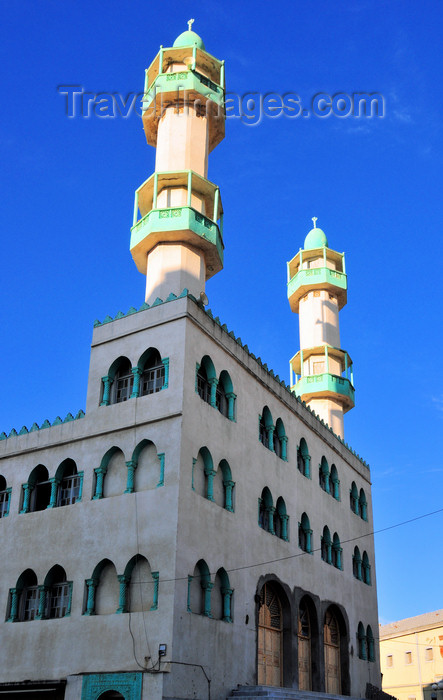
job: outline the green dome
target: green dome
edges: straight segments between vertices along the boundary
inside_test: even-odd
[[[311,229],[305,238],[304,247],[305,250],[323,247],[327,247],[328,245],[327,237],[326,236],[322,229],[316,227]]]
[[[173,47],[184,47],[196,45],[198,49],[206,50],[202,39],[198,34],[191,30],[187,30],[178,36],[174,42]]]

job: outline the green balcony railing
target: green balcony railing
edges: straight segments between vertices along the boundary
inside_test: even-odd
[[[219,258],[223,263],[223,244],[222,235],[216,222],[213,221],[190,206],[177,207],[160,209],[153,209],[137,222],[131,229],[131,237],[130,248],[132,249],[138,245],[144,238],[154,233],[170,231],[171,229],[179,231],[189,230],[196,234],[216,247]]]
[[[300,288],[306,286],[324,284],[330,284],[343,290],[347,290],[347,278],[346,274],[326,267],[317,267],[319,268],[302,269],[288,282],[287,289],[287,294],[289,298]]]
[[[143,112],[149,109],[157,95],[168,93],[175,93],[178,99],[182,99],[186,97],[186,93],[200,93],[204,99],[210,99],[218,105],[222,110],[224,103],[224,91],[222,87],[198,72],[199,71],[188,70],[174,73],[162,73],[157,76],[149,89],[145,89],[143,100]]]
[[[306,395],[319,394],[328,395],[336,393],[342,396],[346,399],[349,406],[355,405],[355,390],[348,378],[329,373],[303,376],[299,379],[293,388],[296,394],[300,396]]]

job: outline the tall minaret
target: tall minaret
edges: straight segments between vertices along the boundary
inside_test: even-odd
[[[354,406],[354,395],[352,362],[347,352],[340,348],[339,312],[347,302],[347,277],[345,271],[344,253],[339,253],[329,248],[326,236],[322,230],[316,227],[316,217],[313,217],[314,226],[305,239],[304,246],[287,265],[288,275],[288,297],[291,310],[299,314],[300,350],[290,361],[291,389],[332,428],[334,432],[343,438],[343,415]]]
[[[194,20],[188,22],[189,29],[178,36],[171,48],[162,48],[146,71],[144,92],[143,123],[147,142],[156,148],[155,173],[136,190],[130,248],[138,270],[146,275],[146,300],[149,304],[157,297],[164,299],[172,292],[178,295],[185,287],[198,298],[205,288],[205,281],[223,268],[222,207],[219,188],[207,179],[208,155],[223,138],[225,125],[224,98],[224,63],[207,53],[202,40],[191,28]]]

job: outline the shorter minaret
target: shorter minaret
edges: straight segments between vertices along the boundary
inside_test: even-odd
[[[136,191],[130,249],[138,270],[146,276],[146,302],[151,303],[158,297],[164,299],[172,292],[178,295],[185,287],[197,297],[205,290],[205,282],[223,267],[223,245],[222,230],[223,212],[219,188],[207,179],[209,153],[224,137],[225,119],[224,96],[224,63],[207,53],[202,40],[191,28],[194,20],[190,20],[188,31],[183,32],[169,48],[160,47],[159,52],[145,73],[143,124],[148,144],[156,147],[155,172]]]
[[[287,265],[288,277],[287,291],[291,310],[299,315],[300,350],[290,361],[291,389],[298,396],[329,425],[336,434],[343,438],[343,415],[354,406],[354,394],[352,362],[347,352],[340,348],[339,312],[347,302],[347,277],[345,271],[344,253],[339,253],[329,248],[326,236],[322,230],[316,227],[317,218],[313,217],[314,226],[305,238],[304,246]]]

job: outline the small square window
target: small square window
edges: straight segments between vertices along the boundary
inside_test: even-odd
[[[406,653],[405,651],[405,663],[408,665],[412,664],[412,653],[411,651],[407,651]]]
[[[386,660],[386,666],[390,668],[393,667],[393,655],[387,655]]]
[[[428,661],[433,661],[433,649],[432,647],[428,647],[425,651],[425,660]]]

